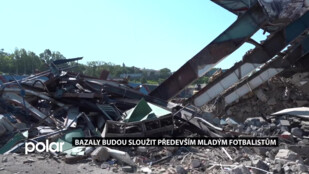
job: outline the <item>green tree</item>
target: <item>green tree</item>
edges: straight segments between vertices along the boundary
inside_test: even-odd
[[[39,54],[39,57],[43,60],[44,60],[45,63],[48,64],[50,63],[52,57],[52,53],[49,49],[45,49],[43,53]]]
[[[205,84],[206,83],[207,84],[209,80],[209,76],[206,76],[206,75],[202,77],[195,81],[193,84]]]
[[[167,78],[171,75],[171,70],[167,68],[164,68],[159,70],[160,74],[160,78],[166,79]]]
[[[147,81],[146,77],[142,76],[140,80],[142,84],[148,83],[147,82]]]

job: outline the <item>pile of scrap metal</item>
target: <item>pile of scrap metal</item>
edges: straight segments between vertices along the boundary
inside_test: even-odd
[[[81,157],[86,157],[95,148],[91,147],[72,147],[72,137],[161,137],[165,136],[168,137],[180,135],[183,131],[182,127],[189,127],[187,123],[184,119],[192,121],[194,124],[203,126],[202,133],[213,136],[220,137],[221,128],[215,126],[202,118],[202,114],[195,113],[195,111],[191,109],[176,105],[140,92],[140,88],[134,88],[125,81],[118,81],[103,79],[99,79],[69,72],[64,70],[69,68],[65,63],[80,59],[79,57],[74,59],[58,60],[51,63],[50,70],[46,71],[27,77],[17,79],[12,75],[10,81],[1,83],[0,98],[0,112],[1,116],[0,129],[1,142],[0,154],[5,154],[13,152],[24,152],[24,146],[25,142],[32,142],[36,143],[47,140],[50,142],[64,142],[63,152],[67,154],[65,162],[71,162],[71,156]],[[117,154],[121,156],[122,153],[109,148],[109,153],[114,154],[115,156],[123,161],[123,157],[117,157]],[[127,159],[126,163],[134,164]],[[93,151],[94,154],[102,152],[99,151]],[[92,155],[94,159],[98,155]],[[54,153],[55,157],[60,154]],[[210,129],[208,125],[212,125]]]
[[[308,108],[296,108],[282,111],[265,116],[246,119],[243,123],[235,121],[231,118],[221,119],[210,113],[203,112],[194,106],[187,107],[169,102],[144,94],[137,88],[131,87],[123,81],[122,83],[109,80],[98,79],[63,71],[59,66],[54,64],[49,72],[44,73],[44,79],[38,75],[23,78],[2,84],[0,99],[1,104],[0,127],[1,144],[0,153],[6,155],[9,159],[12,152],[24,153],[24,143],[29,142],[37,143],[46,141],[53,142],[60,142],[64,144],[62,153],[48,152],[55,159],[60,159],[69,164],[80,162],[99,166],[102,170],[130,172],[155,173],[163,173],[167,171],[171,173],[195,173],[208,172],[217,173],[222,172],[231,173],[304,172],[308,171],[309,159],[308,153],[301,153],[308,151],[309,123],[308,125],[309,115]],[[130,137],[206,137],[260,137],[275,136],[279,137],[281,145],[277,147],[243,147],[239,148],[233,147],[192,147],[188,146],[170,147],[156,147],[138,146],[134,147],[80,146],[72,146],[72,137],[111,137],[115,138]],[[303,78],[297,75],[298,79],[292,78],[295,84],[302,82]],[[32,159],[33,165],[39,162]]]

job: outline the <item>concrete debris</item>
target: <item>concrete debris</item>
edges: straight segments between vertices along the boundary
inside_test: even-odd
[[[233,173],[303,172],[308,170],[309,149],[307,148],[309,144],[305,138],[309,136],[309,120],[305,117],[299,117],[299,114],[289,114],[285,112],[278,114],[270,114],[276,109],[280,108],[282,102],[287,103],[297,101],[305,101],[306,95],[301,93],[300,98],[295,97],[295,91],[290,87],[290,99],[286,101],[281,94],[287,90],[283,86],[280,95],[269,91],[274,88],[280,91],[278,87],[272,86],[274,80],[270,80],[268,87],[262,88],[255,94],[260,96],[251,96],[229,108],[229,116],[217,118],[211,113],[200,114],[191,108],[171,103],[164,102],[157,98],[150,97],[123,85],[119,85],[112,81],[101,81],[94,79],[88,80],[84,77],[71,81],[73,76],[66,72],[65,76],[56,77],[63,83],[57,84],[68,90],[62,91],[53,85],[58,81],[52,78],[45,82],[48,92],[41,92],[39,102],[27,102],[34,108],[40,112],[41,117],[51,118],[49,123],[44,120],[32,115],[31,110],[27,116],[32,119],[25,119],[23,114],[18,113],[13,117],[24,122],[15,123],[3,115],[1,119],[0,129],[3,137],[17,130],[29,130],[28,138],[37,142],[38,137],[55,142],[64,142],[65,156],[61,158],[65,163],[72,164],[85,162],[96,166],[101,170],[130,173],[138,172],[145,173],[157,173],[169,171],[171,173],[218,173],[222,172]],[[263,137],[274,136],[279,137],[280,147],[224,147],[219,148],[213,147],[193,147],[181,146],[153,147],[146,146],[128,147],[108,147],[104,146],[92,147],[72,147],[72,137],[98,137],[107,137],[173,137],[198,137],[202,136],[221,137]],[[4,152],[24,152],[15,148],[17,141],[6,146]],[[30,158],[23,161],[24,165],[46,160],[44,156],[41,161],[36,158]],[[242,119],[236,115],[236,107],[239,113],[251,114],[259,109],[259,112],[250,116],[242,115]],[[61,154],[48,154],[60,159]],[[20,112],[24,109],[19,107],[13,109]],[[84,94],[85,89],[94,95]],[[24,100],[33,97],[31,92]],[[54,103],[53,107],[48,107],[47,103]],[[27,139],[17,134],[20,140]],[[11,105],[4,100],[5,105]],[[75,88],[77,81],[79,88]],[[47,83],[51,80],[55,83]],[[38,90],[33,88],[27,90]],[[52,99],[47,96],[54,96]],[[97,91],[106,91],[103,93]]]
[[[200,167],[201,163],[200,160],[196,159],[193,159],[191,163],[192,168],[196,168]]]
[[[286,19],[291,19],[291,20],[300,15],[306,10],[304,7],[305,1],[307,0],[271,0],[273,1],[265,0],[258,0],[258,2],[262,5],[269,16],[273,18]]]
[[[272,106],[277,104],[276,99],[274,98],[270,98],[267,102],[268,105]]]
[[[307,93],[299,87],[288,78],[281,77],[275,76],[262,85],[256,90],[253,90],[254,94],[250,93],[241,99],[236,103],[224,109],[227,111],[222,115],[225,117],[231,117],[238,122],[244,122],[248,118],[255,117],[259,117],[262,115],[292,115],[306,118],[306,109],[309,109],[305,107],[296,108],[294,107],[305,106],[309,106],[309,94]],[[283,97],[287,90],[288,88],[290,98],[287,100]],[[287,110],[286,108],[292,108]]]
[[[96,162],[103,162],[107,160],[107,158],[108,160],[110,156],[107,148],[105,147],[99,147],[95,149],[91,154],[92,160]]]
[[[295,152],[285,149],[280,149],[275,157],[275,158],[279,159],[283,159],[291,161],[295,161],[299,159],[299,157]]]
[[[267,96],[263,91],[262,89],[259,89],[255,91],[255,93],[259,100],[263,102],[267,102],[268,101],[268,97]]]
[[[240,166],[235,167],[237,168],[232,169],[230,173],[233,174],[251,174],[250,170],[246,167],[244,165],[240,165]]]
[[[280,120],[280,125],[283,126],[290,126],[290,122],[287,120]]]
[[[152,170],[150,168],[146,167],[142,167],[140,171],[147,174],[151,174],[152,172]]]
[[[176,170],[177,174],[187,174],[187,171],[181,166],[176,166]]]
[[[110,164],[106,162],[104,162],[99,166],[103,169],[106,169],[110,167]]]
[[[128,153],[126,152],[121,151],[119,150],[108,148],[107,149],[110,155],[111,156],[122,162],[130,165],[135,166],[135,164],[131,159]]]
[[[237,3],[223,0],[216,2],[239,16],[235,23],[227,30],[159,86],[151,91],[144,84],[133,84],[126,79],[108,79],[109,71],[103,70],[100,78],[91,77],[78,73],[70,72],[69,62],[82,59],[80,58],[51,61],[48,70],[18,79],[13,76],[7,82],[0,75],[0,160],[0,173],[20,173],[21,167],[27,173],[84,173],[230,173],[235,174],[246,173],[301,173],[308,172],[309,164],[309,75],[307,42],[308,38],[308,0],[260,0]],[[186,145],[172,146],[116,146],[110,147],[100,144],[96,146],[74,146],[75,138],[102,138],[106,139],[137,138],[169,138],[208,138],[241,138],[278,137],[279,145],[275,147],[262,147],[256,146],[240,147],[190,146]],[[212,76],[209,84],[196,93],[200,97],[193,99],[176,98],[178,94],[189,84],[205,75],[215,64],[238,48],[247,41],[257,46],[246,54],[243,60],[227,71],[220,69]],[[263,43],[258,43],[250,38],[259,28],[271,33]],[[297,60],[286,69],[284,63],[291,61],[290,55]],[[36,147],[38,149],[49,145],[50,150],[33,152]],[[270,68],[264,73],[258,71],[266,68]],[[281,50],[289,44],[288,51]],[[277,64],[268,59],[275,58]],[[62,145],[58,152],[58,143]],[[34,148],[30,151],[28,145]]]
[[[263,171],[259,170],[258,169],[260,169],[264,170],[265,171],[269,171],[269,166],[262,161],[260,160],[254,160],[253,163],[254,167],[259,168],[257,169],[254,169],[253,168],[253,172],[257,174],[264,173]]]

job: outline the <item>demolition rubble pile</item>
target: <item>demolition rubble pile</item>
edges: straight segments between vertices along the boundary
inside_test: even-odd
[[[238,122],[231,118],[239,113],[230,108],[231,112],[227,118],[219,120],[212,115],[198,112],[191,108],[164,101],[141,92],[142,86],[132,87],[125,80],[115,81],[106,79],[104,74],[98,79],[65,71],[59,64],[68,62],[63,60],[52,63],[50,70],[18,80],[2,83],[0,91],[0,137],[1,171],[9,171],[8,158],[25,158],[25,142],[32,142],[36,144],[40,142],[60,142],[64,144],[62,152],[58,153],[53,152],[35,153],[31,155],[40,157],[25,160],[21,165],[35,165],[41,158],[43,161],[54,160],[65,163],[69,166],[77,164],[87,164],[83,168],[96,166],[96,170],[87,171],[77,168],[71,170],[89,173],[107,172],[130,173],[138,172],[143,173],[236,173],[300,173],[309,171],[309,110],[305,107],[291,109],[273,113],[278,107],[256,113],[254,106],[247,106],[254,109],[246,112],[253,118],[248,118],[243,122]],[[86,146],[72,146],[72,137],[111,137],[115,138],[132,137],[241,137],[271,137],[269,136],[279,137],[280,146],[276,147],[236,147],[186,146],[169,147],[146,146],[127,147]],[[308,100],[298,93],[297,88],[284,84],[281,91],[279,86],[272,86],[276,81],[272,81],[261,89],[268,101],[272,101],[272,105],[278,105],[279,95],[285,94],[285,90],[289,90],[289,100],[283,100],[284,105],[279,107],[298,106],[299,101]],[[255,103],[256,107],[264,107],[258,102],[262,102],[258,92],[255,98],[249,100],[250,105]],[[44,173],[43,169],[39,167],[40,173]],[[297,105],[286,105],[290,102]]]
[[[252,93],[250,93],[234,104],[226,108],[226,116],[233,116],[233,118],[237,120],[242,121],[249,117],[258,117],[262,115],[269,115],[275,111],[278,111],[287,108],[309,106],[308,84],[302,84],[308,82],[308,73],[298,73],[289,78],[286,78],[278,76],[272,78],[265,83],[257,89]]]

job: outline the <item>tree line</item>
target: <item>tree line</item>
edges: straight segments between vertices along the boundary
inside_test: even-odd
[[[37,55],[37,54],[31,51],[27,51],[24,49],[17,49],[12,53],[5,52],[3,48],[0,51],[0,74],[28,75],[33,74],[37,72],[43,71],[48,69],[48,65],[53,61],[60,59],[65,59],[67,58],[58,51],[53,51],[46,49],[41,53]],[[150,83],[161,83],[165,79],[169,77],[172,73],[170,69],[166,68],[160,69],[159,71],[146,69],[144,68],[142,69],[134,66],[130,67],[125,66],[125,64],[120,65],[116,65],[112,63],[108,62],[100,61],[90,61],[85,64],[74,62],[67,63],[74,67],[70,71],[78,72],[86,75],[95,77],[99,77],[102,70],[106,70],[110,72],[110,78],[120,78],[120,74],[128,74],[129,77],[131,73],[132,74],[139,74],[138,78],[130,78],[130,80],[135,82]]]
[[[83,64],[76,62],[69,62],[68,65],[75,67],[69,70],[71,71],[81,73],[86,75],[95,77],[99,77],[102,70],[106,70],[110,72],[110,78],[121,78],[121,75],[127,75],[129,76],[133,74],[138,75],[137,77],[130,77],[129,80],[133,82],[140,83],[156,84],[160,84],[172,74],[171,70],[167,68],[163,68],[159,70],[155,70],[135,67],[127,67],[124,63],[121,65],[116,65],[112,63],[108,62],[100,61],[90,61],[85,64]],[[0,49],[0,74],[28,75],[33,74],[37,72],[43,71],[48,69],[49,64],[53,61],[61,59],[65,59],[67,58],[58,51],[51,51],[50,49],[46,49],[41,53],[37,55],[37,54],[31,51],[27,51],[23,49],[17,49],[12,53],[5,52],[4,49]],[[193,84],[198,84],[207,83],[210,75],[206,75],[198,80]]]

